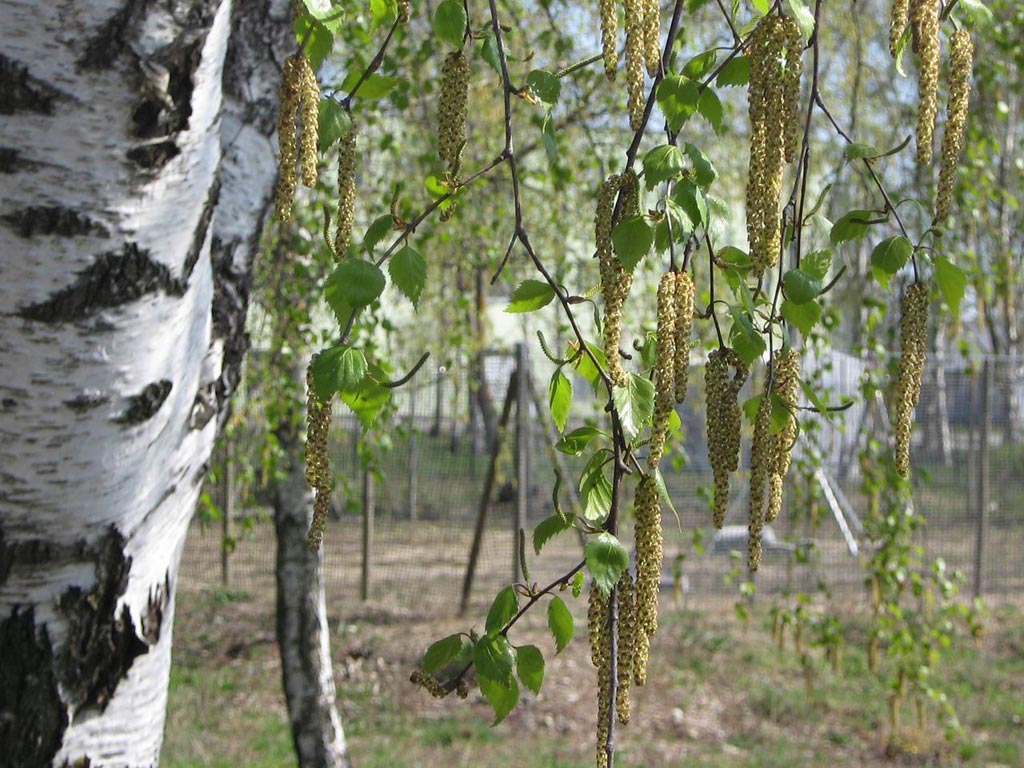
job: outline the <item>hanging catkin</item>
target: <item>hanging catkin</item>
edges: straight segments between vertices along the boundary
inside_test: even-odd
[[[596,582],[592,582],[589,596],[588,617],[588,632],[591,650],[591,659],[597,674],[597,689],[598,711],[596,730],[596,765],[600,768],[607,768],[608,763],[605,748],[608,732],[608,721],[611,704],[611,671],[610,666],[611,646],[608,622],[609,605],[608,598],[598,587]]]
[[[657,76],[661,68],[660,31],[661,11],[659,0],[642,0],[644,7],[644,58],[647,71],[651,77]]]
[[[649,638],[656,632],[658,625],[658,598],[663,558],[663,537],[661,515],[661,503],[658,488],[652,475],[645,475],[637,485],[634,503],[636,521],[634,534],[636,551],[635,619],[636,623],[636,648],[634,656],[634,678],[638,686],[645,684],[649,649]]]
[[[914,410],[920,395],[921,382],[926,356],[928,310],[929,306],[928,289],[924,283],[916,282],[906,290],[901,303],[901,345],[899,366],[894,395],[895,399],[895,462],[899,474],[906,479],[910,473],[910,445]]]
[[[603,326],[605,351],[609,376],[615,386],[626,386],[628,380],[622,361],[620,352],[623,306],[632,285],[632,275],[623,266],[613,251],[612,232],[614,225],[613,216],[617,191],[621,189],[623,194],[622,215],[629,217],[637,209],[639,190],[636,175],[630,171],[621,175],[612,175],[607,178],[600,189],[595,217],[595,243],[601,280],[601,288],[605,306]]]
[[[301,176],[303,185],[309,188],[316,186],[318,174],[319,114],[320,93],[315,74],[307,57],[300,54],[297,59],[298,79],[298,87],[300,103],[301,131],[300,146]]]
[[[663,455],[670,417],[675,403],[676,331],[676,287],[677,275],[673,270],[662,274],[657,293],[656,359],[653,378],[655,389],[655,397],[648,457],[648,464],[651,469],[656,469]]]
[[[631,703],[630,688],[633,678],[633,670],[636,640],[635,590],[632,578],[627,568],[621,575],[616,588],[616,597],[618,606],[617,643],[617,668],[616,715],[619,722],[628,725],[631,715]]]
[[[355,124],[351,123],[348,131],[341,139],[339,143],[338,170],[338,183],[339,203],[334,250],[337,260],[345,258],[351,238],[355,215],[356,188],[355,184],[356,168],[357,130]]]
[[[675,334],[674,397],[676,403],[682,403],[685,399],[688,383],[689,357],[695,298],[695,285],[692,277],[687,271],[681,271],[676,278],[675,309]]]
[[[762,537],[765,514],[764,506],[769,472],[771,437],[770,433],[772,409],[772,400],[769,392],[765,392],[761,400],[755,419],[750,458],[749,518],[748,525],[748,570],[753,573],[757,571],[760,563],[762,551]]]
[[[319,355],[314,355],[307,370],[307,436],[305,448],[306,480],[315,493],[312,519],[307,538],[309,547],[314,551],[319,550],[328,517],[330,494],[333,487],[328,458],[327,444],[331,415],[331,401],[321,402],[316,394],[313,381],[313,367]]]
[[[298,60],[302,54],[298,54],[285,59],[282,70],[279,99],[277,128],[279,149],[279,164],[275,200],[275,208],[278,219],[284,222],[290,221],[292,216],[292,208],[296,186],[296,172],[298,160],[298,152],[295,121],[298,113],[300,97],[299,68]]]
[[[955,31],[951,37],[949,97],[947,107],[947,117],[942,144],[939,179],[937,190],[935,221],[943,224],[948,217],[951,209],[957,167],[963,147],[968,111],[973,54],[973,43],[969,32],[962,28]]]
[[[937,110],[940,62],[939,7],[939,0],[910,0],[909,17],[913,35],[913,49],[918,58],[918,87],[919,99],[917,117],[917,162],[922,165],[930,165],[933,154],[933,136]]]
[[[617,4],[616,0],[599,0],[602,37],[602,52],[605,75],[609,81],[614,81],[617,73],[617,49],[618,21]]]
[[[797,432],[796,408],[799,389],[800,360],[799,354],[791,348],[775,356],[773,363],[772,379],[773,383],[772,391],[786,406],[788,413],[785,423],[779,431],[770,436],[769,487],[768,506],[765,518],[766,522],[773,522],[780,514],[783,498],[784,480],[790,466],[792,448]]]
[[[889,49],[892,57],[896,58],[899,42],[906,29],[909,22],[909,16],[910,0],[893,0],[891,7],[889,34]]]
[[[738,401],[738,395],[748,375],[748,368],[734,351],[728,348],[720,348],[710,352],[705,369],[706,414],[707,441],[714,482],[713,521],[716,528],[722,528],[728,506],[729,494],[729,475],[738,469],[741,431],[741,411]]]
[[[466,141],[466,129],[468,105],[468,88],[470,72],[470,64],[461,49],[448,54],[442,65],[442,78],[438,109],[439,159],[446,164],[449,175],[453,178],[457,178],[461,167],[462,156]]]
[[[644,68],[646,48],[646,25],[645,0],[624,0],[625,12],[624,16],[626,35],[625,52],[627,84],[627,105],[630,118],[630,128],[636,132],[642,126],[645,103],[644,96]]]

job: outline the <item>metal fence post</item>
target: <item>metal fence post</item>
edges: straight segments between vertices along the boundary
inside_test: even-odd
[[[235,479],[233,441],[231,437],[226,437],[224,444],[223,456],[224,464],[222,499],[223,504],[222,511],[221,573],[222,585],[228,587],[230,579],[230,562],[231,552],[234,548],[233,535],[233,519],[235,511]]]
[[[415,400],[410,411],[408,429],[409,434],[408,439],[408,508],[410,521],[416,521],[418,516],[418,452],[415,422]]]
[[[366,468],[363,475],[363,490],[362,499],[363,513],[362,546],[361,599],[365,602],[369,598],[371,574],[371,566],[372,544],[375,510],[375,494],[373,472]]]
[[[977,466],[977,501],[976,537],[974,559],[974,597],[981,597],[984,591],[984,571],[990,489],[990,436],[992,361],[986,358],[983,364],[981,382],[980,436]]]

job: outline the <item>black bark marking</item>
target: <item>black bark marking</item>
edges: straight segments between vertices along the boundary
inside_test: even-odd
[[[3,398],[0,402],[0,408],[6,411],[13,410],[17,405],[17,401],[12,398]]]
[[[160,637],[166,609],[171,591],[169,575],[165,575],[165,580],[150,591],[150,594],[145,611],[141,617],[142,636],[150,646],[156,644]]]
[[[211,382],[198,390],[189,418],[189,430],[200,430],[204,428],[218,411],[217,387],[215,382]]]
[[[162,291],[173,296],[183,296],[187,286],[186,282],[172,277],[167,267],[154,261],[147,251],[141,249],[134,243],[127,243],[120,252],[113,251],[102,254],[88,267],[82,271],[71,285],[57,292],[45,301],[22,308],[16,313],[22,318],[50,323],[73,322],[90,317],[104,310],[133,302],[145,295]]]
[[[0,114],[13,114],[17,112],[32,112],[48,115],[53,114],[53,102],[61,95],[57,90],[29,75],[28,68],[0,53]]]
[[[60,696],[53,662],[54,654],[45,628],[37,628],[33,608],[22,609],[15,607],[9,616],[0,621],[0,694],[0,755],[13,766],[49,766],[60,747],[62,735],[68,724],[68,717]]]
[[[63,405],[76,413],[83,413],[106,404],[111,400],[107,395],[83,393],[69,400],[63,401]]]
[[[209,190],[203,205],[183,267],[183,275],[185,280],[189,279],[203,249],[220,194],[221,185],[219,169]]]
[[[78,61],[79,66],[86,69],[102,70],[111,68],[118,57],[129,45],[128,28],[147,3],[147,0],[129,0],[104,23],[97,33],[86,42],[85,49]]]
[[[5,214],[0,218],[9,225],[20,237],[29,238],[38,235],[54,234],[66,237],[70,237],[95,234],[106,238],[108,232],[104,226],[94,221],[87,216],[72,209],[59,206],[32,206]]]
[[[142,168],[152,170],[161,168],[181,152],[173,140],[165,140],[156,142],[139,145],[130,149],[126,153],[127,158]]]
[[[23,170],[29,170],[39,166],[39,164],[30,160],[23,159],[19,150],[12,147],[0,146],[0,173],[7,174],[13,174]]]
[[[223,340],[223,362],[222,373],[216,384],[218,410],[223,412],[240,381],[242,363],[249,346],[250,339],[245,327],[245,320],[252,283],[251,272],[245,270],[243,265],[235,263],[235,250],[242,244],[238,242],[225,244],[215,237],[211,249],[214,283],[214,298],[212,310],[213,331],[215,337]]]
[[[123,414],[114,420],[119,423],[126,425],[136,425],[147,421],[156,414],[169,395],[172,389],[172,383],[168,380],[160,380],[147,385],[139,394],[129,397],[129,406]]]

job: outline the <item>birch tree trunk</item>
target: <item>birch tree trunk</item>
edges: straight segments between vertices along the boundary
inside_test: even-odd
[[[274,93],[257,80],[267,73],[246,59],[256,50],[265,65],[273,58],[272,30],[288,24],[266,24],[269,2],[214,0],[82,0],[63,3],[6,0],[0,8],[0,495],[0,753],[9,765],[156,766],[163,731],[179,558],[223,407],[234,386],[241,356],[249,254],[263,217],[274,175],[268,142],[274,128]],[[236,23],[265,26],[259,36],[228,51],[231,28]]]

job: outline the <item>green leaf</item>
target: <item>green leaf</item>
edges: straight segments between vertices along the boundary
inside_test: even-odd
[[[907,238],[902,236],[888,238],[879,243],[873,250],[871,256],[872,267],[890,275],[894,275],[907,263],[913,252],[913,246]]]
[[[392,230],[393,221],[390,214],[385,214],[376,218],[367,229],[363,242],[365,250],[371,254],[380,241]]]
[[[786,0],[793,13],[794,18],[801,30],[805,42],[809,40],[814,30],[815,23],[813,14],[803,0]]]
[[[334,99],[324,98],[319,101],[319,149],[323,153],[338,140],[347,134],[351,127],[351,121],[347,113]]]
[[[486,620],[486,631],[489,636],[497,635],[515,615],[519,608],[518,596],[513,586],[508,586],[501,590],[495,598],[489,610]]]
[[[805,304],[817,298],[823,288],[821,280],[809,274],[802,269],[790,269],[784,274],[783,281],[786,298],[795,304]]]
[[[832,253],[830,249],[822,249],[811,253],[807,255],[802,259],[800,268],[805,272],[820,281],[824,281],[831,267],[832,257]]]
[[[658,84],[656,95],[657,103],[661,108],[672,131],[677,132],[696,111],[700,96],[698,84],[692,80],[682,75],[669,75]]]
[[[686,215],[693,229],[700,227],[707,228],[709,221],[709,212],[705,195],[700,187],[688,180],[683,180],[674,187],[671,198]]]
[[[673,513],[676,517],[678,522],[679,516],[669,494],[665,480],[660,468],[655,468],[653,474],[655,485],[661,499],[665,504]]]
[[[583,518],[592,524],[599,525],[607,518],[611,508],[612,486],[604,471],[604,463],[605,451],[598,451],[590,460],[582,473],[579,487]]]
[[[525,687],[535,694],[539,693],[543,683],[545,664],[542,652],[536,646],[530,645],[517,647],[517,670],[519,678]]]
[[[957,9],[960,14],[964,16],[970,27],[977,29],[982,29],[992,23],[994,19],[993,12],[988,8],[984,4],[981,0],[960,0]]]
[[[533,534],[533,545],[535,554],[539,555],[544,545],[554,537],[563,532],[572,528],[572,519],[564,517],[558,513],[540,522],[535,528]]]
[[[547,614],[549,627],[555,640],[556,652],[560,653],[572,640],[574,636],[574,621],[571,613],[562,599],[555,595],[548,606]]]
[[[583,571],[582,570],[577,572],[573,578],[571,590],[573,597],[578,599],[581,594],[585,579]]]
[[[333,35],[327,26],[310,16],[304,14],[295,20],[294,28],[297,42],[301,44],[305,42],[305,52],[313,71],[317,73],[332,49],[334,40]]]
[[[649,191],[660,183],[675,178],[685,170],[685,163],[682,152],[674,145],[661,145],[647,152],[642,161],[646,186]]]
[[[730,311],[734,321],[729,334],[729,344],[747,365],[751,365],[762,356],[767,347],[763,338],[753,326],[749,316],[737,307],[731,306]]]
[[[340,264],[328,278],[325,288],[325,297],[333,309],[338,304],[355,309],[367,306],[375,301],[382,294],[386,281],[384,275],[379,268],[370,262],[358,259],[348,259]]]
[[[419,252],[407,245],[392,256],[389,265],[389,273],[394,284],[416,307],[425,285],[427,273],[427,265],[425,260]]]
[[[357,389],[366,373],[367,365],[363,353],[348,346],[336,346],[322,351],[312,363],[312,372],[314,391],[321,402],[326,402],[339,392]]]
[[[429,647],[424,655],[422,665],[423,671],[429,674],[433,674],[442,669],[458,656],[463,649],[464,637],[458,634],[454,634],[435,642]]]
[[[397,0],[371,0],[370,5],[374,29],[393,24],[396,20],[398,11]]]
[[[586,564],[599,589],[606,595],[613,589],[622,573],[629,565],[629,554],[618,539],[610,533],[602,532],[592,539],[585,545],[584,552]]]
[[[467,17],[463,3],[458,0],[446,0],[438,6],[433,19],[433,28],[435,36],[444,41],[450,43],[456,47],[461,48],[467,27]]]
[[[505,636],[498,634],[492,635],[488,634],[480,638],[474,649],[473,661],[479,677],[494,681],[506,681],[511,680],[513,667],[515,659],[513,649]]]
[[[571,380],[562,373],[561,368],[557,368],[554,373],[549,384],[549,406],[554,421],[560,434],[564,431],[569,414],[573,396],[573,386]]]
[[[573,430],[565,435],[556,443],[555,448],[563,453],[576,456],[580,455],[595,438],[603,436],[607,438],[607,434],[601,430],[591,426],[584,426]]]
[[[682,70],[682,74],[692,79],[697,80],[712,69],[717,60],[718,49],[712,48],[694,56],[684,66]]]
[[[697,105],[698,112],[706,119],[713,129],[716,134],[721,134],[723,126],[723,106],[716,93],[709,87],[702,92]]]
[[[526,82],[538,99],[549,106],[554,106],[557,102],[560,94],[561,82],[557,76],[547,70],[532,70],[527,76]]]
[[[644,427],[651,421],[654,405],[654,385],[646,378],[635,373],[629,373],[627,387],[614,387],[612,395],[614,404],[619,416],[621,427],[627,442],[632,443]]]
[[[699,186],[705,188],[709,187],[717,178],[717,171],[707,156],[697,147],[688,142],[684,144],[684,150],[691,163],[694,173],[694,178]]]
[[[821,317],[822,311],[818,302],[812,301],[802,304],[796,304],[789,300],[784,300],[781,306],[781,313],[785,320],[798,328],[804,336],[808,335],[813,327]]]
[[[833,226],[830,233],[830,242],[834,246],[844,242],[861,238],[866,234],[869,226],[868,222],[873,220],[874,212],[866,210],[853,210],[843,215]]]
[[[535,311],[549,304],[555,297],[554,289],[547,282],[529,279],[524,281],[514,290],[509,304],[504,311],[508,313],[527,313]]]
[[[582,376],[596,389],[600,384],[602,380],[600,371],[591,359],[590,355],[584,353],[579,356],[575,365],[578,373]],[[599,365],[603,368],[607,368],[607,360],[603,349],[589,342],[586,342],[586,347],[596,360]],[[576,350],[575,346],[571,345],[567,356],[571,356],[575,354]]]
[[[613,246],[619,260],[628,271],[632,272],[641,259],[648,254],[654,242],[655,231],[647,222],[645,216],[636,216],[620,222],[614,229],[612,235]]]
[[[767,15],[768,12],[771,5],[771,0],[752,0],[753,5],[761,15]]]
[[[749,59],[745,56],[736,56],[725,65],[719,73],[715,81],[717,87],[731,87],[746,86],[749,81]]]
[[[355,98],[367,101],[374,101],[379,100],[387,96],[402,80],[398,77],[382,75],[376,73],[372,73],[362,81],[355,93]],[[352,70],[343,81],[341,88],[345,93],[352,93],[363,73],[357,70]]]
[[[479,49],[479,55],[497,74],[501,75],[500,60],[498,49],[493,35],[486,35],[480,44]]]
[[[342,400],[359,419],[364,429],[369,429],[373,424],[381,410],[391,399],[392,390],[384,386],[369,375],[364,378],[360,387],[354,391],[342,391],[341,396]],[[373,373],[372,366],[369,373]]]
[[[954,316],[959,315],[959,307],[964,295],[968,280],[967,274],[959,267],[954,264],[947,258],[939,256],[934,259],[935,274],[940,292]]]
[[[514,679],[510,677],[506,680],[494,680],[478,674],[478,683],[481,691],[487,699],[495,713],[495,718],[491,725],[497,725],[515,708],[519,698],[519,690],[518,685]]]
[[[860,143],[853,143],[848,145],[845,151],[845,158],[849,161],[857,159],[870,159],[878,157],[880,153],[874,146]]]
[[[741,272],[746,272],[752,269],[752,262],[748,254],[740,249],[733,246],[726,246],[721,248],[717,255],[718,259],[731,267]]]

